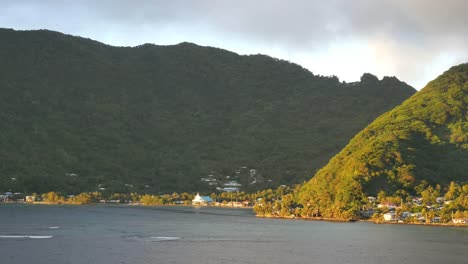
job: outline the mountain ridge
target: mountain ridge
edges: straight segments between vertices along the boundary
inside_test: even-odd
[[[153,192],[187,191],[212,188],[200,183],[200,178],[213,173],[219,178],[234,174],[240,166],[256,169],[262,178],[270,179],[274,185],[298,183],[321,166],[345,144],[347,140],[380,114],[393,108],[416,91],[409,85],[391,78],[368,82],[342,83],[335,77],[317,76],[299,65],[264,55],[241,55],[220,49],[188,45],[160,46],[149,44],[132,47],[114,47],[96,41],[49,31],[17,31],[0,29],[0,55],[4,61],[0,65],[0,116],[5,126],[0,133],[4,146],[0,150],[0,189],[45,192],[51,190],[72,193],[95,189],[100,185],[114,191],[129,191],[124,185],[135,185],[135,190]],[[238,179],[246,188],[253,179],[246,175]],[[77,178],[64,177],[70,173],[79,174]]]

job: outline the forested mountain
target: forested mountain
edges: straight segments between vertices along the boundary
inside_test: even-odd
[[[431,82],[422,90],[391,111],[384,114],[355,136],[343,150],[338,154],[307,183],[301,189],[298,194],[298,201],[303,204],[321,208],[322,215],[326,217],[349,217],[356,213],[362,205],[367,203],[367,196],[394,196],[404,199],[411,195],[419,195],[428,188],[436,191],[436,185],[440,185],[443,191],[451,181],[461,184],[468,182],[468,64],[463,64],[452,68]]]
[[[2,125],[0,132],[0,191],[46,192],[51,190],[71,193],[95,190],[100,186],[113,191],[141,191],[150,192],[191,191],[207,188],[199,179],[211,173],[216,177],[235,176],[236,169],[244,167],[256,169],[256,178],[275,185],[300,182],[320,168],[356,134],[378,116],[398,105],[416,91],[394,77],[386,77],[381,80],[370,74],[364,74],[360,82],[352,83],[340,82],[337,77],[317,76],[298,65],[263,55],[242,56],[225,50],[186,43],[170,46],[143,45],[135,47],[113,47],[91,40],[49,31],[17,31],[0,28],[0,118]],[[261,184],[248,185],[252,178],[241,178],[243,186],[263,188]]]

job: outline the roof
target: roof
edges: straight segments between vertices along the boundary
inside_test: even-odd
[[[201,196],[201,199],[207,202],[212,202],[213,200],[211,197],[207,196]]]
[[[200,201],[207,202],[213,202],[213,199],[211,197],[207,196],[200,196],[197,192],[197,194],[192,201],[196,202]]]

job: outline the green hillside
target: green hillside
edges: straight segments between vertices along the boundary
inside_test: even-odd
[[[468,64],[463,64],[452,68],[431,82],[422,90],[391,111],[384,114],[355,136],[343,150],[338,154],[307,183],[298,191],[298,199],[301,204],[320,208],[324,217],[348,217],[355,214],[363,204],[367,203],[367,196],[396,196],[404,199],[411,195],[424,195],[423,191],[429,188],[430,190],[438,184],[443,188],[437,192],[442,193],[452,180],[461,184],[468,182]],[[468,185],[466,185],[464,191],[468,193]],[[468,202],[465,197],[464,203]]]
[[[240,173],[238,177],[244,188],[260,189],[272,185],[299,183],[320,168],[356,134],[378,116],[399,104],[414,93],[414,89],[393,77],[386,77],[381,80],[370,74],[363,75],[361,82],[351,83],[340,82],[337,77],[327,77],[315,75],[298,65],[263,55],[242,56],[225,50],[186,43],[170,46],[143,45],[135,47],[113,47],[91,40],[49,31],[17,31],[0,28],[0,118],[2,125],[0,132],[0,191],[46,192],[51,190],[72,193],[95,190],[100,186],[116,192],[133,191],[157,192],[190,191],[213,188],[199,181],[208,174],[224,179],[227,174],[236,179],[236,171],[256,169],[255,177]],[[256,179],[257,184],[247,185]]]

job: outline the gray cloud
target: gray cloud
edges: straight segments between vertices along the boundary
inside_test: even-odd
[[[397,75],[399,78],[418,85],[434,77],[433,74],[450,65],[468,60],[468,1],[462,0],[428,1],[424,0],[364,0],[292,1],[266,0],[210,1],[206,0],[190,1],[175,0],[169,1],[137,1],[125,0],[71,1],[48,0],[36,1],[13,1],[5,0],[0,2],[0,26],[9,26],[20,29],[31,28],[47,28],[74,34],[83,34],[103,40],[108,36],[113,39],[127,39],[128,43],[136,44],[128,39],[152,39],[146,35],[153,35],[155,39],[163,39],[166,34],[179,34],[187,37],[186,41],[197,41],[197,36],[208,36],[221,39],[218,43],[233,41],[259,47],[273,46],[280,50],[284,50],[283,54],[305,54],[318,52],[332,45],[339,45],[349,40],[367,45],[375,60],[382,64],[376,70],[383,74]],[[320,73],[320,68],[310,70]],[[263,48],[258,53],[266,52]]]

